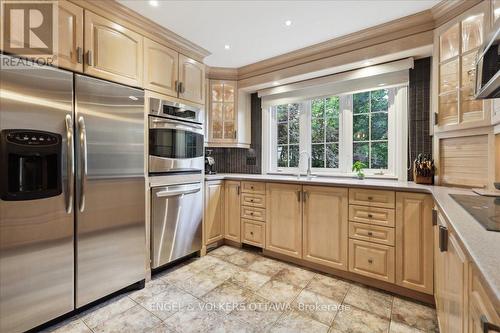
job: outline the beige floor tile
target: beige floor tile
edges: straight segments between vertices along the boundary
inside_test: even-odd
[[[425,332],[398,322],[392,321],[391,320],[390,326],[389,333],[425,333]]]
[[[173,284],[175,284],[181,282],[194,275],[198,272],[194,270],[188,265],[184,265],[174,270],[169,271],[168,273],[161,276],[161,279],[168,283]]]
[[[209,256],[213,256],[222,259],[224,259],[229,256],[237,253],[242,251],[242,250],[232,247],[224,245],[220,247],[219,247],[216,249],[209,252],[208,253]]]
[[[214,305],[218,310],[223,312],[228,313],[232,311],[240,304],[244,302],[244,300],[252,295],[250,291],[230,282],[226,281],[205,295],[202,299],[207,303]]]
[[[160,324],[161,320],[149,312],[139,305],[136,306],[98,325],[98,326],[92,330],[97,333],[120,333],[129,332],[131,333],[148,332],[152,329]]]
[[[196,274],[180,282],[176,283],[176,286],[193,295],[197,297],[201,297],[218,286],[224,282],[227,278],[226,276],[222,276],[218,274],[212,272],[204,272]]]
[[[246,323],[255,328],[257,332],[263,332],[270,328],[278,320],[281,315],[287,308],[279,304],[273,303],[255,294],[245,300],[238,308],[233,311],[230,315]]]
[[[351,306],[343,311],[339,311],[335,318],[330,333],[387,333],[389,328],[389,320]]]
[[[211,272],[209,273],[216,275],[221,278],[226,279],[230,278],[231,277],[237,273],[243,270],[244,270],[244,268],[234,265],[228,262],[221,261],[221,262],[211,267],[207,272]]]
[[[433,308],[409,301],[396,297],[395,296],[392,311],[392,320],[403,323],[409,326],[428,332],[434,332],[438,331],[437,320],[435,310]]]
[[[236,253],[229,256],[224,259],[233,264],[241,267],[246,268],[255,261],[258,257],[256,254],[245,251],[241,251],[241,252]]]
[[[343,303],[351,305],[384,318],[389,319],[391,314],[391,310],[393,298],[391,295],[380,292],[374,289],[368,288],[358,285],[354,285],[348,292]]]
[[[285,264],[279,261],[263,257],[258,257],[257,259],[248,266],[248,269],[265,275],[272,276],[279,272],[281,269],[285,268]]]
[[[155,279],[147,282],[144,288],[140,290],[132,292],[129,296],[130,298],[139,303],[165,291],[166,291],[169,286],[163,279]]]
[[[332,277],[320,274],[317,274],[309,283],[306,287],[306,289],[341,302],[342,302],[345,296],[349,290],[351,288],[352,284],[346,281],[342,280]]]
[[[194,306],[200,301],[190,294],[176,287],[177,286],[170,285],[165,291],[152,297],[147,299],[140,303],[143,307],[161,319],[164,320],[176,312],[185,307],[189,305]]]
[[[295,300],[292,305],[293,309],[313,319],[329,326],[330,326],[337,312],[340,307],[341,303],[334,300],[308,290],[302,290],[301,292]]]
[[[92,329],[104,322],[116,316],[137,305],[133,300],[126,296],[119,296],[119,297],[111,299],[101,304],[86,311],[82,315],[82,320]]]
[[[263,285],[257,292],[257,294],[264,298],[273,302],[284,303],[288,303],[292,301],[298,295],[302,288],[286,283],[280,282],[275,280],[271,280]]]
[[[294,311],[290,311],[281,317],[275,325],[271,328],[269,332],[278,333],[315,333],[328,332],[329,327],[326,325],[316,321],[298,312]]]
[[[282,282],[292,284],[298,287],[303,288],[309,283],[316,274],[313,272],[291,265],[287,265],[287,266],[274,275],[272,279]]]
[[[172,328],[168,327],[165,323],[161,323],[161,324],[153,328],[150,332],[151,333],[177,333]]]
[[[230,279],[230,281],[238,285],[251,290],[257,290],[272,278],[270,276],[261,274],[253,271],[247,270],[242,270],[234,274]]]
[[[60,333],[92,333],[91,329],[81,320],[79,319],[75,319],[77,320],[73,320],[68,323],[66,322],[60,324],[62,325],[57,325],[57,327],[53,327],[47,330],[41,331],[43,332]]]

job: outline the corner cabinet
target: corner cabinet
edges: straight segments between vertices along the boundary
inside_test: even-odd
[[[85,42],[85,55],[86,59],[84,69],[84,73],[97,77],[121,83],[132,86],[142,87],[143,83],[143,36],[131,30],[93,13],[85,10],[85,26],[84,30]]]
[[[432,219],[433,197],[428,194],[396,192],[396,284],[411,289],[433,295],[433,232]]]
[[[232,241],[239,243],[241,242],[241,235],[240,212],[240,207],[241,185],[240,181],[231,181],[227,180],[229,181],[225,181],[224,196],[225,220],[225,238]]]
[[[207,137],[208,135],[207,145],[210,147],[229,147],[250,148],[250,124],[251,120],[250,115],[250,95],[246,93],[238,91],[237,81],[221,80],[209,80],[209,99],[207,105],[208,109],[207,116],[208,130]]]
[[[206,182],[205,191],[205,209],[204,224],[205,226],[204,231],[204,245],[207,245],[223,239],[224,237],[224,184],[222,180],[218,181],[210,181]]]
[[[303,191],[302,195],[303,203],[303,259],[320,264],[342,270],[347,270],[348,262],[347,252],[348,244],[348,188],[343,188],[312,186],[303,186]]]
[[[487,100],[474,100],[474,88],[476,75],[475,64],[481,46],[489,32],[490,26],[490,14],[491,10],[489,1],[483,1],[458,17],[435,30],[433,64],[434,72],[433,105],[435,125],[434,132],[439,132],[486,126],[490,124],[491,110],[491,102]]]
[[[302,204],[301,200],[302,192],[302,185],[286,184],[266,183],[266,232],[265,249],[293,257],[298,258],[302,258]]]

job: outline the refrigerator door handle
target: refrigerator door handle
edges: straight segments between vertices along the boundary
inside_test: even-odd
[[[74,158],[73,125],[73,121],[71,115],[66,115],[65,120],[66,129],[67,149],[66,169],[67,175],[66,206],[66,210],[67,214],[71,214],[73,209],[74,187]]]
[[[79,127],[80,145],[80,189],[79,212],[83,212],[85,208],[85,193],[87,178],[87,152],[86,131],[85,124],[83,116],[80,116],[78,120]]]

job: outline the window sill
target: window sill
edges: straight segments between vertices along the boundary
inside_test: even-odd
[[[356,174],[352,173],[319,173],[311,172],[313,177],[336,178],[357,178]],[[398,180],[397,176],[389,174],[380,175],[374,174],[365,174],[365,179],[379,179]],[[295,176],[299,173],[296,171],[290,171],[288,170],[280,172],[278,171],[271,171],[266,174],[272,175]],[[306,172],[301,172],[301,176],[306,176]]]

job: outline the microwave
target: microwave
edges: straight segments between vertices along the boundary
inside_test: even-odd
[[[480,53],[476,62],[476,71],[475,94],[475,99],[481,99],[500,98],[500,25],[497,25],[496,28],[491,36],[485,43]]]

